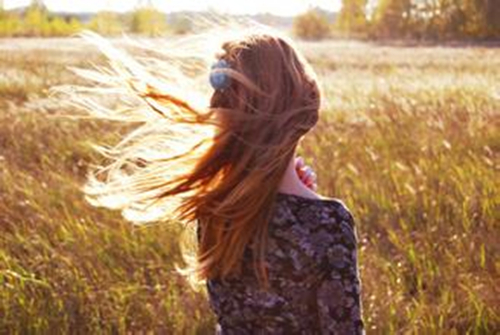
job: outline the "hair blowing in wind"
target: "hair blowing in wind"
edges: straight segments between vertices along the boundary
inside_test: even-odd
[[[127,47],[118,47],[97,35],[89,33],[83,35],[97,45],[106,57],[107,63],[90,69],[72,69],[87,80],[89,85],[60,87],[66,98],[87,116],[126,122],[132,126],[132,130],[118,143],[110,147],[97,147],[105,157],[105,163],[91,171],[84,189],[87,199],[94,205],[121,210],[125,218],[136,223],[178,220],[187,227],[198,222],[200,235],[195,263],[191,272],[199,280],[210,278],[225,278],[241,271],[239,262],[247,245],[252,245],[255,272],[260,282],[267,284],[267,271],[263,259],[266,248],[266,235],[275,197],[284,173],[302,136],[317,123],[320,104],[320,93],[315,76],[308,64],[289,40],[275,32],[264,29],[252,29],[228,35],[215,31],[150,45],[128,41]],[[228,64],[228,68],[216,69],[230,80],[226,88],[214,89],[210,86],[209,79],[212,64],[222,59]]]

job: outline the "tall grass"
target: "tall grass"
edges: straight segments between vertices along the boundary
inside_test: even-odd
[[[355,215],[359,238],[364,315],[368,334],[424,333],[435,334],[492,334],[500,331],[499,253],[500,171],[500,50],[478,48],[393,48],[359,43],[303,43],[303,48],[323,80],[326,99],[321,121],[302,143],[300,152],[318,173],[319,193],[343,199]],[[48,86],[76,81],[64,66],[81,64],[90,59],[99,62],[99,56],[83,48],[76,41],[34,43],[20,40],[16,48],[6,44],[0,46],[0,332],[40,333],[55,332],[87,333],[149,330],[161,333],[213,333],[214,318],[209,309],[204,292],[192,292],[173,269],[173,262],[181,260],[176,239],[181,229],[174,224],[137,228],[123,221],[117,213],[91,208],[83,199],[79,189],[89,165],[100,161],[88,146],[88,142],[115,143],[122,130],[116,124],[58,119],[51,117],[60,107],[44,97]]]

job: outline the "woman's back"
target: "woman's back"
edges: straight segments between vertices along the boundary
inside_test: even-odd
[[[290,194],[278,193],[272,218],[269,224],[269,236],[266,262],[268,266],[270,287],[269,291],[260,290],[252,266],[252,250],[247,246],[243,257],[242,272],[240,276],[224,280],[212,279],[207,281],[210,303],[218,319],[218,327],[222,334],[253,334],[257,333],[274,334],[360,334],[364,331],[361,317],[360,285],[357,261],[357,237],[352,216],[341,201],[333,199],[312,199]]]

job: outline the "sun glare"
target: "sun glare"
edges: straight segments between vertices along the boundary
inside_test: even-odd
[[[165,12],[214,10],[219,12],[237,14],[247,14],[270,13],[282,16],[293,16],[305,11],[311,7],[319,7],[325,10],[332,11],[338,11],[340,8],[340,0],[287,0],[271,1],[263,0],[243,1],[213,0],[200,1],[194,0],[175,1],[149,0],[108,0],[104,1],[100,0],[75,1],[59,0],[39,0],[39,2],[43,2],[50,10],[55,11],[80,12],[93,12],[103,10],[110,10],[123,12],[131,10],[138,5],[150,3],[157,8]],[[29,0],[4,0],[4,5],[7,9],[29,5],[33,1]]]

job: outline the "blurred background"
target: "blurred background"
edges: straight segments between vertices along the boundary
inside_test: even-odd
[[[367,39],[391,38],[425,40],[479,40],[500,38],[500,4],[495,0],[357,0],[275,1],[271,2],[260,0],[245,3],[220,0],[175,2],[154,0],[128,0],[120,1],[108,0],[96,1],[32,0],[1,0],[0,5],[0,37],[25,36],[30,37],[69,36],[84,28],[92,29],[102,34],[113,35],[128,33],[156,36],[167,34],[188,34],[192,28],[191,22],[186,18],[194,13],[217,12],[235,16],[249,16],[260,22],[287,30],[292,30],[299,37],[307,39],[319,39],[333,37],[353,37]]]
[[[364,322],[368,334],[500,334],[500,3],[496,0],[412,0],[224,1],[124,1],[0,0],[0,333],[111,333],[212,334],[215,323],[203,291],[194,292],[174,270],[174,262],[181,262],[178,238],[182,227],[175,223],[136,227],[124,221],[118,213],[89,206],[80,190],[89,167],[103,160],[88,144],[115,144],[131,126],[92,120],[75,120],[56,118],[54,114],[72,111],[48,96],[48,90],[55,85],[83,83],[67,68],[104,62],[98,51],[74,36],[86,28],[118,40],[125,34],[135,38],[162,41],[197,32],[197,18],[214,14],[238,18],[250,18],[290,34],[317,72],[323,86],[324,102],[319,123],[303,142],[299,152],[318,174],[319,193],[344,200],[355,216],[358,234]]]

